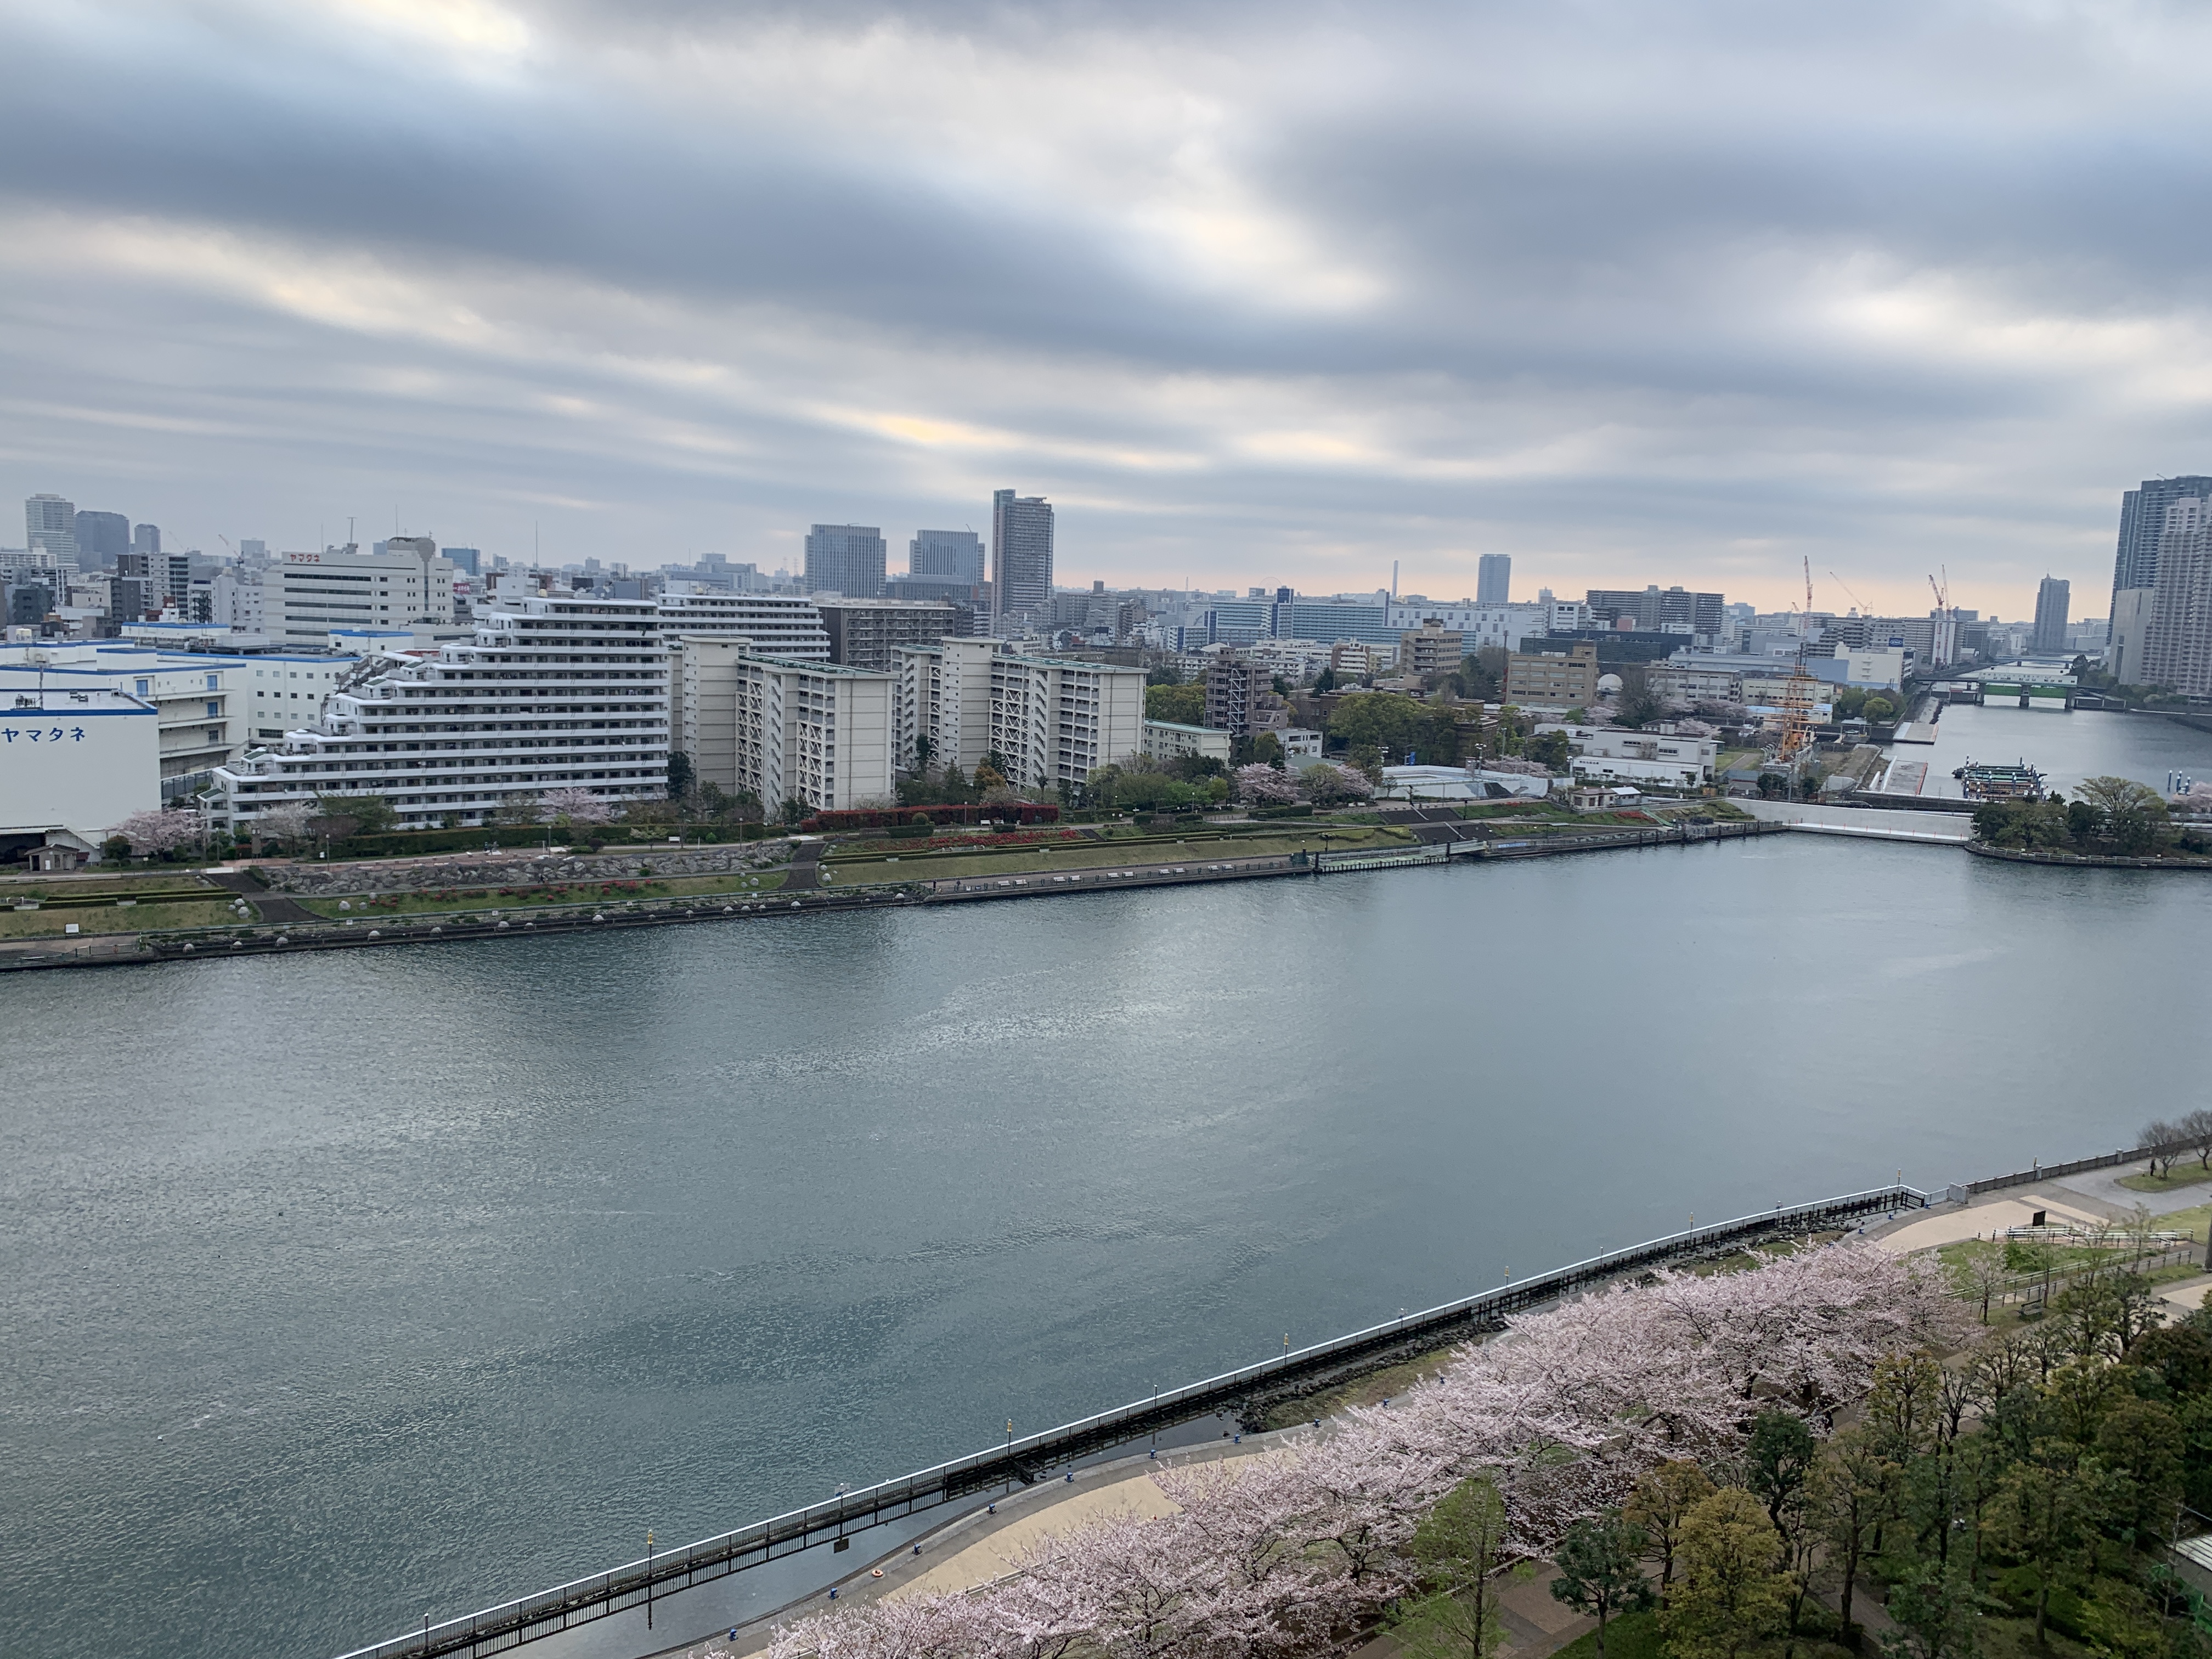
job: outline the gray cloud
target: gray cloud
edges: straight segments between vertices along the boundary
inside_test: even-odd
[[[2193,12],[2136,7],[1583,5],[793,8],[336,0],[319,8],[210,1],[0,11],[15,96],[0,178],[0,450],[15,494],[52,488],[212,540],[216,531],[301,545],[351,512],[489,547],[657,561],[710,548],[778,562],[811,520],[974,523],[1003,483],[1055,496],[1069,575],[1371,586],[1400,559],[1409,586],[1465,592],[1478,551],[1510,550],[1528,586],[1685,580],[1778,604],[1803,556],[1877,603],[1920,605],[1923,571],[1945,562],[1964,602],[2018,616],[2045,568],[2077,582],[2076,611],[2101,610],[2118,490],[2142,476],[2212,464],[2202,198],[2210,150],[2191,73],[2207,30]]]

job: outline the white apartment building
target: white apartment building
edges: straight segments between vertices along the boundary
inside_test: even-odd
[[[325,702],[360,665],[360,658],[303,654],[258,656],[240,664],[234,672],[246,741],[258,744],[283,738],[289,733],[317,724],[322,716]]]
[[[754,793],[771,814],[792,801],[817,811],[846,810],[894,799],[895,676],[829,664],[741,652],[731,659],[732,765],[737,787]]]
[[[1143,750],[1143,669],[1014,653],[1001,641],[949,639],[935,647],[901,647],[896,656],[896,750],[902,764],[910,764],[917,738],[927,738],[933,762],[969,770],[994,751],[1006,763],[1008,782],[1029,789],[1083,782],[1098,767]]]
[[[821,615],[810,599],[801,596],[732,592],[678,581],[658,599],[657,619],[663,638],[672,640],[680,636],[715,635],[748,639],[757,652],[791,660],[830,662],[832,645]]]
[[[1216,758],[1226,765],[1231,754],[1232,735],[1228,731],[1173,722],[1147,720],[1143,722],[1140,738],[1142,754],[1158,759],[1170,760],[1187,756]]]
[[[451,628],[454,620],[453,582],[456,567],[435,554],[434,545],[422,538],[416,548],[363,555],[351,544],[319,553],[289,552],[260,572],[258,601],[226,620],[246,631],[265,633],[278,641],[303,647],[322,644],[332,628],[392,628],[419,623]]]
[[[358,664],[325,699],[321,719],[216,772],[204,805],[214,827],[243,831],[273,806],[349,793],[382,795],[406,828],[479,824],[507,802],[534,802],[545,790],[580,787],[618,802],[665,795],[670,726],[668,665],[653,602],[552,595],[517,599],[480,617],[473,641],[417,651],[381,653]]]
[[[1589,606],[1581,601],[1554,601],[1547,594],[1540,601],[1500,605],[1485,605],[1463,601],[1443,603],[1393,601],[1386,607],[1385,622],[1389,630],[1399,633],[1419,629],[1430,622],[1463,635],[1463,649],[1468,655],[1486,646],[1519,651],[1524,639],[1591,627]]]
[[[1579,781],[1656,784],[1692,790],[1714,782],[1719,747],[1717,740],[1643,732],[1618,728],[1567,727],[1571,747],[1570,772]]]
[[[0,843],[12,857],[49,843],[94,848],[118,822],[136,812],[159,806],[157,712],[151,703],[79,678],[51,677],[44,690],[15,684],[0,691]]]

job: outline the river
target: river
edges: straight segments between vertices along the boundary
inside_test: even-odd
[[[2154,714],[2057,708],[2020,709],[2016,705],[1960,704],[1943,709],[1933,745],[1897,744],[1889,751],[1897,761],[1926,760],[1928,768],[1923,793],[1959,797],[1963,787],[1950,774],[1969,759],[2008,765],[2024,759],[2044,773],[2050,786],[2069,793],[2087,776],[2110,775],[2128,777],[2164,792],[2170,769],[2212,781],[2212,735]]]
[[[1778,836],[1747,842],[1218,887],[11,978],[0,1158],[0,1581],[11,1656],[323,1656],[636,1555],[861,1483],[1271,1352],[1681,1225],[1905,1177],[1924,1186],[2128,1144],[2142,1117],[2196,1092],[2197,963],[2212,922],[2212,882],[1978,861],[1947,849]]]

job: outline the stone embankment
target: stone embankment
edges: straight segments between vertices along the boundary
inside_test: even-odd
[[[255,867],[269,890],[286,893],[367,895],[430,891],[455,887],[548,885],[617,879],[720,875],[750,871],[786,860],[792,848],[787,841],[769,841],[685,848],[626,848],[595,854],[489,854],[425,861],[265,864]]]

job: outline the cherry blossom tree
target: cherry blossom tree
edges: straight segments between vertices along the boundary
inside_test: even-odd
[[[1307,1433],[1258,1458],[1160,1471],[1154,1478],[1180,1510],[1156,1521],[1118,1517],[1045,1540],[1003,1581],[971,1595],[915,1598],[811,1617],[778,1631],[769,1659],[1059,1659],[1074,1650],[1124,1659],[1289,1659],[1369,1627],[1386,1602],[1413,1589],[1408,1544],[1425,1516],[1462,1480],[1485,1475],[1504,1498],[1510,1548],[1534,1559],[1552,1551],[1573,1523],[1620,1505],[1643,1475],[1666,1462],[1734,1458],[1759,1413],[1784,1408],[1822,1432],[1837,1407],[1865,1395],[1882,1359],[1960,1340],[1969,1314],[1932,1271],[1857,1243],[1791,1251],[1743,1273],[1704,1276],[1661,1271],[1649,1285],[1601,1289],[1514,1322],[1505,1334],[1462,1349],[1443,1371],[1390,1406],[1351,1409],[1332,1431]]]
[[[1321,762],[1302,768],[1297,777],[1297,790],[1316,805],[1328,805],[1342,802],[1370,799],[1373,789],[1364,775],[1353,768],[1333,762]]]
[[[203,829],[199,815],[184,809],[165,808],[133,813],[113,826],[108,835],[122,836],[130,842],[133,854],[141,857],[165,854],[198,840]]]
[[[261,839],[273,839],[289,843],[298,842],[308,834],[308,822],[316,811],[310,804],[301,802],[285,802],[260,813],[250,822],[252,835]]]
[[[610,802],[587,788],[565,787],[545,791],[539,798],[538,809],[541,820],[581,825],[602,824],[611,821],[615,811]]]
[[[1238,799],[1250,805],[1285,805],[1296,803],[1299,798],[1297,786],[1286,773],[1263,762],[1237,768],[1232,775],[1232,786]]]
[[[1540,763],[1514,756],[1498,757],[1486,763],[1486,769],[1505,774],[1549,778],[1553,775],[1551,768]]]

